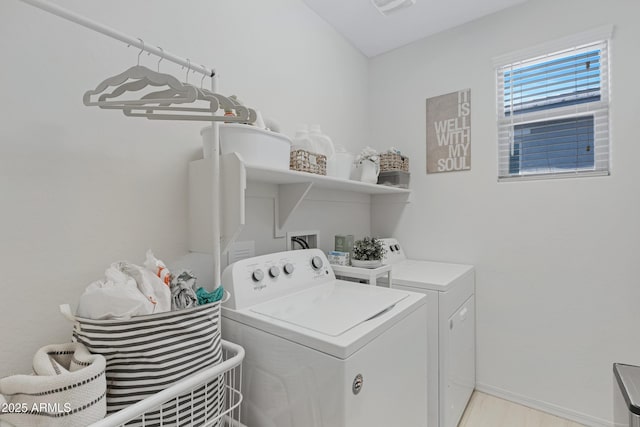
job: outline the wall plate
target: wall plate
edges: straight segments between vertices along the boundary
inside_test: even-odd
[[[309,246],[309,248],[317,248],[319,243],[319,230],[308,230],[306,231],[295,231],[286,233],[286,238],[287,250],[292,250],[303,249],[300,245],[292,240],[294,238],[299,238],[305,241]]]

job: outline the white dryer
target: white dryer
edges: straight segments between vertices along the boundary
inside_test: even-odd
[[[315,249],[276,253],[237,261],[225,269],[221,281],[232,296],[222,307],[222,333],[224,338],[243,346],[246,352],[243,364],[242,381],[243,399],[241,413],[242,422],[249,427],[364,427],[400,426],[423,427],[427,425],[426,391],[427,373],[427,337],[418,333],[428,319],[424,294],[363,285],[337,280],[323,252]]]
[[[392,288],[424,293],[427,297],[428,319],[426,325],[426,332],[428,340],[428,427],[457,427],[475,386],[475,274],[473,266],[408,259],[398,241],[392,238],[382,239],[386,251],[384,263],[392,265]]]

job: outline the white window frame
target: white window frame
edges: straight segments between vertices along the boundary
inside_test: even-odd
[[[601,176],[610,174],[611,166],[610,119],[610,50],[614,27],[606,26],[500,56],[493,59],[496,75],[497,120],[498,136],[498,182],[573,177],[582,176]],[[601,97],[599,101],[519,114],[506,114],[504,105],[504,72],[514,68],[523,63],[532,64],[536,61],[545,62],[548,58],[565,52],[569,55],[585,47],[599,42],[603,43],[601,54],[602,67],[601,72]],[[594,137],[594,169],[524,173],[513,175],[509,174],[509,161],[513,143],[513,130],[516,125],[541,121],[552,120],[593,114],[595,131],[599,134]]]

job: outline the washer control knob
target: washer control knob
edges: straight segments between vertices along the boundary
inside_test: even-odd
[[[286,263],[283,267],[285,274],[289,275],[293,273],[294,269],[294,265],[290,263]]]
[[[264,273],[261,269],[257,269],[253,271],[252,276],[253,281],[258,282],[262,281],[264,277]]]
[[[395,251],[394,245],[390,245],[389,248],[390,251],[393,252]]]
[[[280,274],[280,270],[277,266],[273,266],[269,268],[269,276],[273,278],[277,278]]]
[[[400,248],[398,244],[395,244],[394,247],[396,251],[400,251]]]
[[[314,256],[311,261],[311,262],[313,269],[318,270],[322,268],[323,267],[323,263],[322,259],[318,256]]]

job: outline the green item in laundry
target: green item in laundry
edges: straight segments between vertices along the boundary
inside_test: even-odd
[[[211,292],[206,291],[205,289],[201,287],[197,289],[196,294],[198,301],[198,305],[202,305],[212,303],[218,301],[222,299],[224,295],[224,290],[222,286],[220,286]]]

